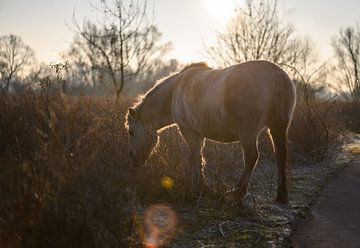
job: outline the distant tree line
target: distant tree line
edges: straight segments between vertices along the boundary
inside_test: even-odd
[[[243,6],[237,8],[235,16],[229,21],[225,30],[217,33],[216,43],[210,46],[205,45],[205,55],[215,64],[219,66],[225,66],[250,60],[262,59],[271,61],[278,64],[288,71],[296,82],[301,81],[298,74],[300,73],[305,77],[310,77],[314,82],[323,79],[322,85],[316,87],[313,82],[310,91],[313,95],[318,90],[324,89],[324,83],[338,94],[347,99],[352,99],[356,100],[360,99],[359,63],[360,57],[360,35],[359,26],[353,27],[349,27],[340,30],[339,34],[334,36],[331,43],[335,53],[334,58],[335,65],[328,63],[323,67],[324,63],[318,60],[310,40],[299,36],[291,25],[287,24],[282,21],[278,10],[277,1],[261,0],[246,0]],[[319,76],[312,77],[315,70]],[[296,68],[295,72],[292,68]],[[327,75],[331,74],[331,78]],[[320,62],[321,65],[316,65]]]
[[[153,23],[149,16],[149,7],[147,1],[139,0],[121,1],[123,0],[115,0],[111,2],[102,1],[97,5],[92,6],[100,15],[100,21],[97,23],[85,20],[82,25],[78,24],[74,16],[75,37],[70,49],[66,57],[72,60],[74,65],[78,66],[82,64],[87,66],[81,66],[82,72],[91,75],[92,81],[109,82],[118,97],[123,90],[126,83],[132,83],[149,79],[161,62],[161,57],[169,51],[171,43],[161,43],[161,34]]]
[[[1,36],[0,39],[0,86],[2,91],[7,92],[9,91],[12,82],[19,79],[24,71],[30,66],[34,59],[34,51],[22,41],[21,37],[10,34],[10,35]]]
[[[36,62],[34,51],[17,36],[12,34],[0,36],[0,87],[3,92],[18,91],[28,85],[32,87],[47,81],[51,75],[56,79],[60,76],[67,83],[59,88],[67,93],[96,95],[111,94],[118,96],[122,94],[135,95],[146,90],[153,85],[155,81],[179,69],[179,62],[175,59],[166,61],[162,58],[169,52],[172,46],[170,42],[163,42],[160,32],[151,16],[152,10],[147,1],[139,0],[132,0],[128,1],[116,0],[108,1],[104,0],[92,5],[99,15],[97,23],[86,19],[79,23],[74,15],[72,29],[74,33],[74,38],[68,50],[63,53],[62,58],[68,62],[61,75],[51,67]],[[244,5],[236,8],[235,14],[229,21],[225,30],[217,32],[216,41],[213,45],[204,45],[204,54],[213,65],[223,67],[250,60],[259,59],[268,60],[278,64],[289,71],[296,82],[297,73],[290,68],[295,68],[304,75],[310,75],[317,67],[318,60],[310,40],[299,36],[291,25],[283,22],[278,10],[277,2],[266,0],[246,0]],[[319,81],[319,77],[324,77],[324,83],[345,99],[358,101],[360,97],[360,30],[359,25],[343,28],[330,40],[334,51],[334,61],[321,67],[318,77],[314,77],[314,82]]]

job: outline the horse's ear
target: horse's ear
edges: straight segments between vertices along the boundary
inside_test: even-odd
[[[137,114],[136,115],[136,111],[132,108],[130,108],[128,109],[129,115],[129,116],[133,118],[134,119],[135,119]]]

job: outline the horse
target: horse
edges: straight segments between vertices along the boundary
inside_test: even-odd
[[[288,163],[287,138],[288,129],[291,122],[296,101],[296,91],[293,83],[287,74],[278,66],[268,61],[257,60],[245,62],[221,69],[213,69],[203,62],[189,65],[179,72],[169,76],[156,84],[136,103],[127,110],[125,126],[128,132],[130,156],[136,165],[144,164],[158,141],[158,130],[173,124],[177,125],[178,129],[186,144],[189,152],[188,161],[191,167],[194,188],[204,184],[201,172],[202,168],[204,140],[208,139],[223,143],[240,142],[243,150],[243,158],[245,166],[235,191],[241,200],[247,193],[248,182],[259,158],[258,143],[258,136],[266,128],[270,134],[278,170],[278,183],[276,201],[286,203],[288,199],[287,180]]]

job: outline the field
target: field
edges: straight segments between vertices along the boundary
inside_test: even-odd
[[[124,124],[124,116],[133,99],[118,100],[114,98],[81,96],[75,97],[60,94],[28,91],[17,95],[1,94],[0,141],[0,243],[8,247],[85,247],[140,247],[150,232],[144,226],[143,218],[148,207],[166,205],[176,215],[177,225],[156,242],[170,243],[172,247],[225,247],[282,246],[286,243],[295,222],[304,215],[312,201],[323,185],[333,174],[344,166],[351,157],[343,152],[342,144],[347,141],[345,124],[338,121],[337,117],[352,108],[343,103],[331,102],[313,102],[310,106],[300,102],[297,106],[292,127],[289,132],[290,162],[290,205],[279,205],[274,202],[277,176],[271,145],[265,134],[260,137],[261,159],[251,179],[249,193],[244,202],[240,203],[224,198],[225,192],[235,186],[243,167],[241,148],[239,144],[221,144],[207,141],[205,151],[207,165],[204,171],[207,185],[216,193],[215,198],[205,195],[191,195],[191,184],[187,173],[186,148],[175,126],[161,132],[158,145],[144,167],[134,169],[128,156],[127,133]],[[163,184],[164,178],[171,183]]]
[[[356,3],[313,3],[310,12],[305,1],[250,0],[152,1],[144,0],[40,1],[1,1],[0,30],[0,248],[41,247],[291,247],[296,231],[326,185],[347,166],[341,175],[357,163],[360,152],[360,30]],[[203,122],[196,113],[194,120],[205,124],[215,137],[211,125],[222,127],[222,139],[237,137],[235,132],[224,132],[225,128],[236,126],[243,134],[243,142],[249,151],[247,161],[255,161],[254,144],[245,140],[252,137],[251,127],[265,118],[272,129],[278,149],[278,158],[282,165],[285,157],[283,120],[288,118],[285,108],[294,98],[294,92],[283,84],[289,77],[296,87],[296,107],[288,134],[288,181],[289,201],[286,205],[275,202],[278,181],[283,185],[284,177],[279,180],[271,142],[266,131],[259,135],[260,159],[250,179],[248,194],[242,200],[239,192],[246,187],[238,182],[244,170],[242,147],[239,143],[223,144],[208,140],[203,151],[206,161],[202,171],[205,187],[193,187],[193,171],[188,161],[189,151],[176,125],[163,128],[157,137],[148,132],[151,122],[143,114],[153,117],[156,107],[168,113],[169,102],[174,103],[178,91],[192,104],[198,106],[198,99],[216,108],[203,112]],[[127,131],[125,117],[130,107],[157,83],[170,94],[159,91],[150,93],[154,99],[162,99],[164,103],[150,101],[141,111],[133,110]],[[134,167],[134,158],[140,160],[149,149],[135,149],[132,143],[153,143],[158,142],[144,165]],[[338,193],[354,205],[347,210],[341,205],[339,214],[353,213],[356,206],[351,190]],[[214,121],[218,113],[221,117],[232,108],[236,113],[224,118],[229,125]],[[188,131],[187,135],[194,148],[198,144],[196,132]],[[138,116],[145,123],[139,132],[132,130]],[[264,62],[249,62],[262,60],[277,64],[288,76]],[[190,105],[183,104],[181,112],[192,112]],[[353,223],[358,221],[350,216],[348,226],[354,231]],[[159,122],[168,124],[173,117],[165,116]],[[341,224],[334,224],[336,234],[338,229],[346,230]],[[214,103],[222,102],[226,111],[217,107]],[[336,194],[331,194],[335,203],[340,202]],[[285,201],[285,194],[279,194],[278,199]],[[128,135],[136,137],[129,144]],[[189,131],[197,125],[188,124]],[[200,162],[194,154],[190,159]],[[242,120],[249,118],[254,124]],[[203,108],[195,107],[194,113]]]

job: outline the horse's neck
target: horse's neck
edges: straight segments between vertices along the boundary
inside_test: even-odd
[[[141,108],[141,118],[145,125],[148,130],[155,131],[160,129],[173,123],[171,111],[171,104],[174,86],[176,82],[175,78],[169,78],[164,82],[154,88],[151,93],[146,95],[143,101]]]

